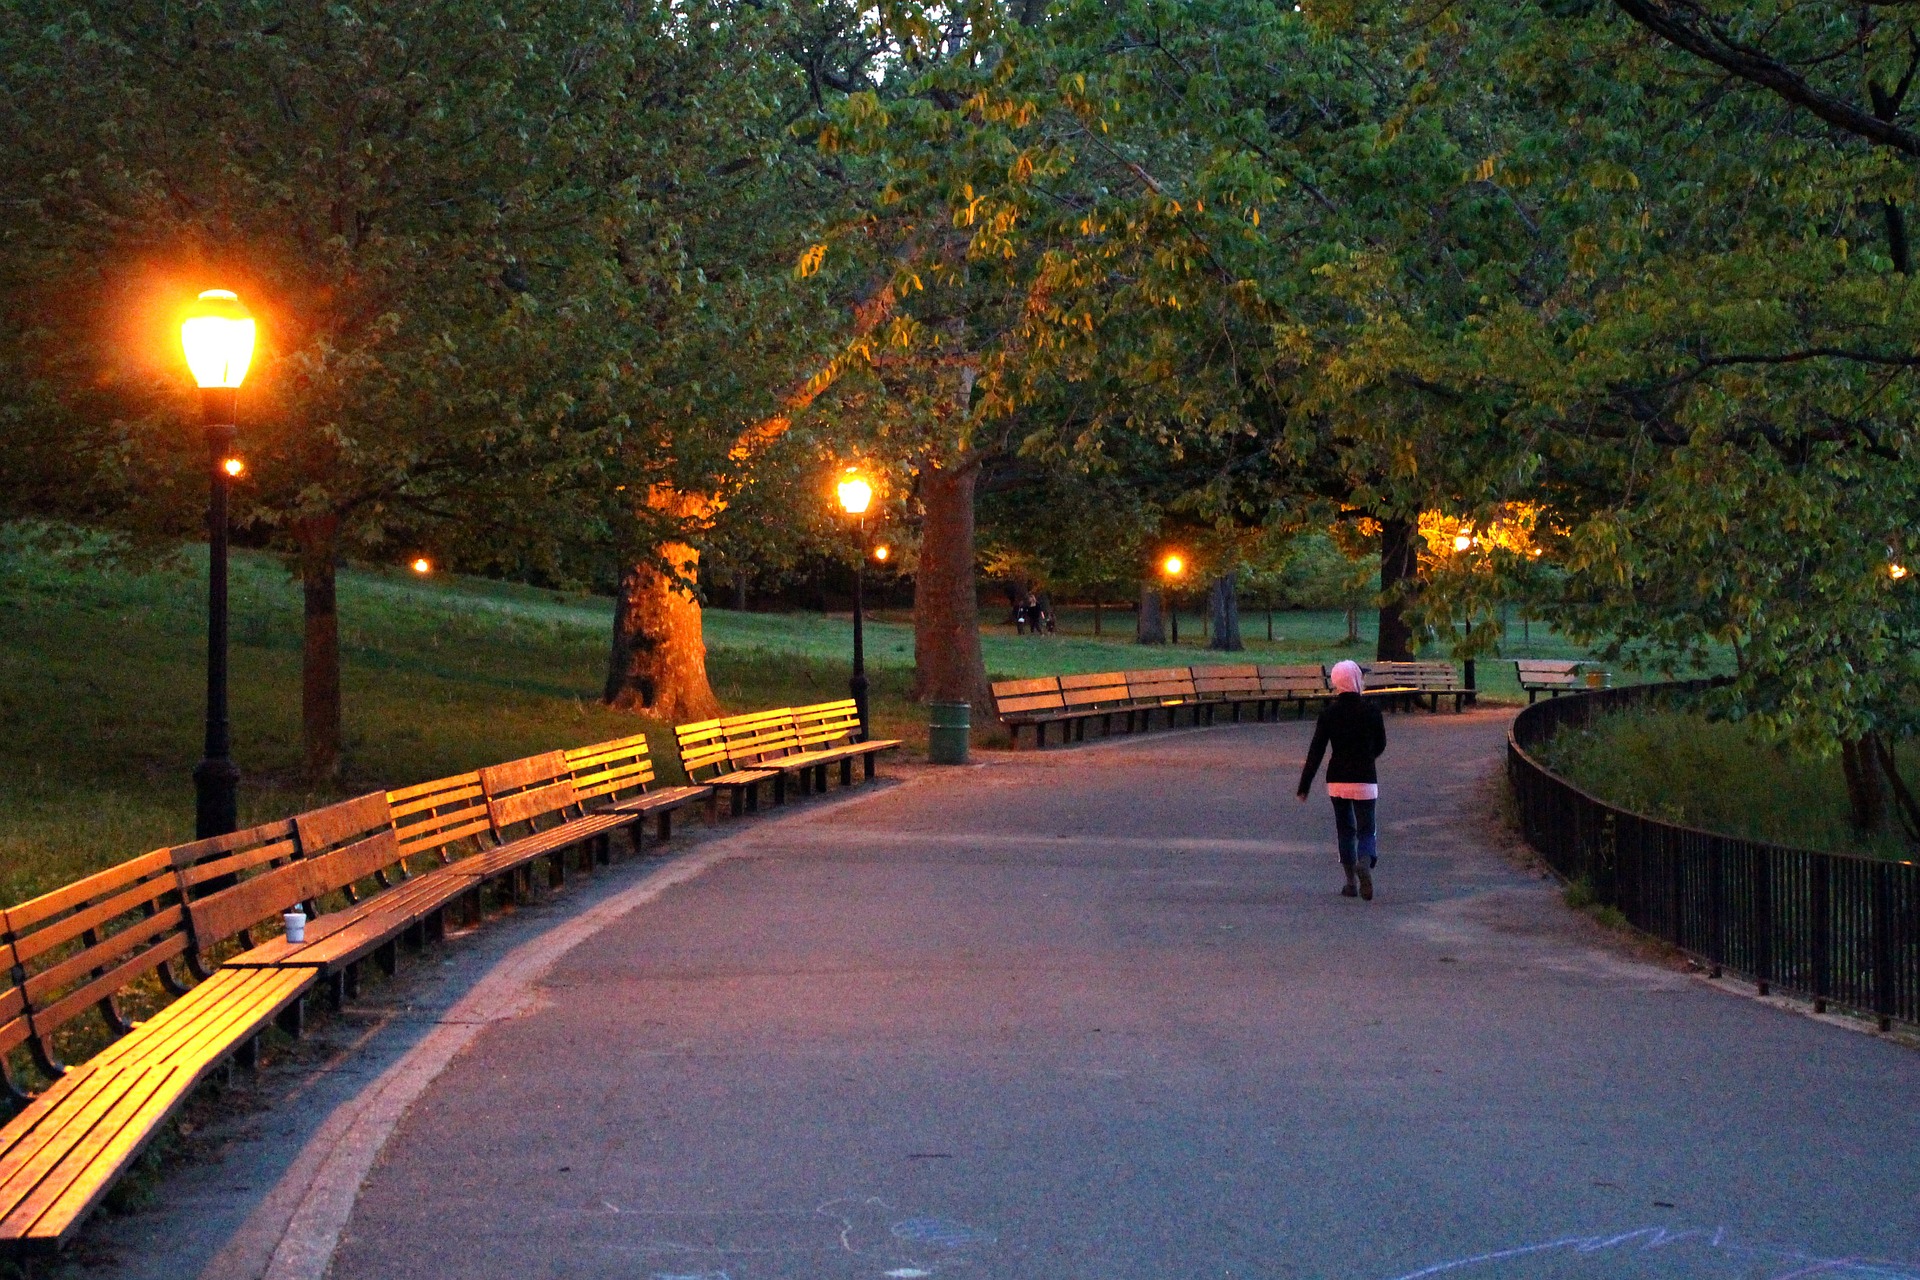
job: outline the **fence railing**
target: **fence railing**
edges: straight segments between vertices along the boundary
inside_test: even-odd
[[[1829,1004],[1876,1016],[1883,1031],[1895,1020],[1920,1024],[1920,867],[1912,863],[1791,848],[1697,830],[1628,811],[1590,795],[1548,769],[1533,754],[1560,730],[1584,728],[1599,716],[1645,703],[1699,692],[1707,682],[1685,682],[1578,693],[1531,705],[1517,715],[1509,734],[1508,770],[1525,838],[1560,875],[1589,884],[1598,902],[1617,908],[1630,924],[1703,961],[1716,976],[1725,968],[1751,978],[1764,994],[1774,988],[1811,998],[1819,1011]]]

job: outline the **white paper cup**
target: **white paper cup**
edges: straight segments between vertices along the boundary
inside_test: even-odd
[[[297,911],[290,911],[283,915],[286,942],[297,944],[303,943],[307,919],[303,912]]]

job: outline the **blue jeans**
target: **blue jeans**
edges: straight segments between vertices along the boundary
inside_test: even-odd
[[[1369,869],[1377,864],[1376,801],[1336,798],[1332,799],[1340,859],[1343,866],[1354,867],[1358,859],[1364,858]]]

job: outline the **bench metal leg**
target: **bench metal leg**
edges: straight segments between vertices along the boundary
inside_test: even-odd
[[[304,996],[296,998],[276,1016],[276,1023],[282,1031],[292,1038],[298,1040],[304,1036],[304,1013],[305,1001]]]
[[[862,756],[864,779],[871,781],[876,777],[876,753],[868,752]]]
[[[347,971],[341,970],[328,976],[328,995],[330,1007],[337,1012],[343,1008],[348,994]]]
[[[1044,721],[1036,721],[1034,725],[1036,738],[1036,750],[1044,750],[1046,743],[1046,726]]]
[[[426,921],[421,921],[410,925],[402,931],[402,939],[409,948],[416,951],[424,949],[427,939]]]
[[[829,788],[827,764],[823,763],[815,768],[816,789],[818,793],[825,794]]]
[[[656,826],[657,840],[662,843],[670,840],[672,832],[672,811],[664,809],[658,812]],[[634,829],[636,844],[639,836],[639,827],[637,823]]]
[[[774,805],[781,805],[785,803],[787,798],[786,791],[786,775],[782,773],[776,773],[773,779],[774,787]]]
[[[384,974],[390,978],[397,974],[398,960],[398,948],[396,940],[389,940],[376,948],[373,954],[376,963]]]
[[[233,1055],[235,1062],[246,1071],[257,1071],[261,1061],[261,1036],[257,1033],[242,1042]]]
[[[550,889],[558,889],[564,886],[566,877],[565,857],[566,849],[558,849],[548,856],[548,881]]]
[[[840,762],[840,781],[843,788],[850,787],[854,784],[853,771],[853,757],[845,757]]]

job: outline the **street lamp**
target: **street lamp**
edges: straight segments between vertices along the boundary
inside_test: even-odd
[[[1185,571],[1186,563],[1179,554],[1168,554],[1162,564],[1163,572],[1168,580],[1167,599],[1171,628],[1170,632],[1172,645],[1179,644],[1177,599],[1172,586]]]
[[[859,724],[859,741],[869,741],[868,682],[864,666],[863,622],[863,587],[866,552],[865,514],[872,499],[872,486],[855,471],[849,470],[838,486],[838,494],[843,510],[856,518],[860,553],[856,566],[853,603],[853,654],[850,693],[855,703]]]
[[[237,395],[251,361],[256,335],[256,323],[234,293],[223,289],[201,292],[181,326],[181,341],[187,364],[201,392],[203,418],[209,449],[209,609],[206,716],[203,758],[195,768],[197,839],[220,835],[236,830],[239,771],[231,758],[228,706],[228,487],[244,470],[244,465],[232,452],[237,414]]]

